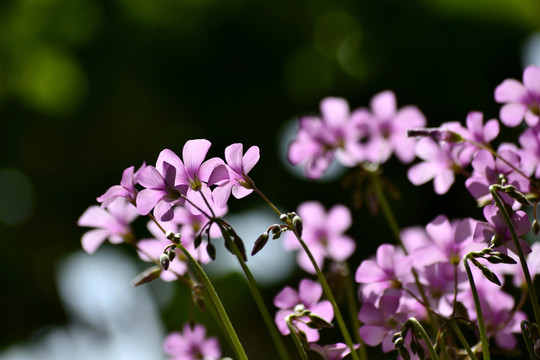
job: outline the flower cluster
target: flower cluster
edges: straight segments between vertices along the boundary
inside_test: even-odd
[[[351,110],[345,99],[330,97],[320,101],[320,115],[301,116],[299,131],[287,150],[291,164],[302,165],[308,179],[318,179],[334,160],[363,174],[382,209],[395,240],[380,244],[374,255],[354,265],[350,259],[362,242],[345,233],[353,226],[353,215],[345,204],[336,204],[326,210],[325,205],[315,200],[302,202],[295,212],[280,212],[247,175],[259,160],[259,148],[253,145],[244,153],[243,144],[233,144],[225,149],[224,159],[217,157],[206,159],[211,143],[203,139],[186,141],[181,157],[168,148],[162,151],[154,165],[143,164],[136,172],[133,166],[124,171],[120,185],[113,186],[97,199],[101,206],[93,205],[79,218],[79,225],[94,228],[83,235],[82,246],[89,253],[94,253],[105,240],[133,245],[142,260],[157,263],[134,280],[135,286],[160,278],[166,281],[179,280],[191,290],[194,303],[202,309],[210,305],[239,359],[246,360],[245,352],[210,281],[200,265],[215,259],[214,239],[222,237],[226,248],[239,259],[257,304],[281,358],[288,359],[287,350],[278,335],[291,336],[302,359],[307,359],[306,351],[316,352],[324,359],[367,359],[366,346],[380,347],[383,354],[395,350],[401,359],[477,358],[480,353],[488,360],[491,346],[504,354],[526,348],[531,358],[538,356],[540,340],[540,307],[533,281],[540,270],[540,245],[526,240],[526,235],[540,233],[536,210],[540,197],[540,67],[528,66],[523,73],[523,83],[512,79],[504,80],[495,90],[495,101],[503,104],[499,114],[502,125],[515,127],[523,123],[523,129],[516,143],[494,143],[501,131],[498,119],[485,120],[481,112],[474,111],[467,114],[463,126],[459,121],[446,122],[435,128],[428,128],[426,119],[417,107],[407,106],[398,109],[394,92],[384,91],[372,97],[369,108]],[[275,313],[273,322],[246,262],[247,258],[242,240],[225,220],[230,194],[239,200],[254,191],[278,214],[281,223],[272,225],[256,240],[251,255],[260,252],[270,238],[282,238],[285,250],[297,252],[297,264],[305,273],[297,288],[286,286],[274,297]],[[433,180],[434,193],[442,195],[461,177],[472,204],[482,208],[483,219],[476,219],[466,214],[459,218],[451,218],[438,212],[428,224],[400,228],[386,199],[381,168],[394,154],[402,164],[411,164],[403,178],[418,186]],[[165,339],[164,351],[175,359],[218,359],[222,354],[216,338],[207,338],[203,325],[186,326],[182,333],[174,332]],[[140,215],[150,218],[147,227],[151,236],[137,241],[130,224]],[[323,332],[340,330],[344,341],[327,344]],[[466,338],[461,331],[463,325],[475,330]],[[349,325],[344,322],[342,312],[346,308],[351,318]],[[526,314],[526,296],[533,314]],[[526,346],[520,346],[519,332]],[[352,324],[354,337],[347,330]]]

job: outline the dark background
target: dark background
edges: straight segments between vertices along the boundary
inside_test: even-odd
[[[43,326],[64,323],[66,314],[59,302],[54,276],[55,264],[65,256],[80,249],[80,238],[84,230],[75,226],[78,218],[108,187],[119,182],[123,168],[154,162],[160,150],[168,148],[180,153],[185,140],[204,137],[213,143],[210,156],[221,156],[225,147],[234,142],[261,147],[261,160],[252,173],[257,185],[285,209],[293,210],[300,202],[317,198],[329,206],[339,202],[351,205],[351,189],[344,189],[340,180],[313,183],[294,176],[283,166],[278,147],[280,134],[285,123],[304,113],[317,112],[319,100],[328,95],[345,97],[353,108],[367,106],[372,95],[388,88],[395,91],[399,105],[416,104],[425,114],[431,127],[450,120],[463,121],[470,110],[483,111],[486,118],[497,117],[499,108],[493,98],[493,90],[505,77],[522,78],[524,41],[540,27],[540,5],[536,0],[504,1],[380,1],[302,1],[192,0],[186,1],[100,0],[24,0],[0,2],[0,165],[7,177],[0,188],[0,207],[2,212],[0,273],[2,321],[0,349],[25,340]],[[393,203],[401,226],[425,224],[441,212],[451,217],[477,216],[479,212],[459,181],[446,196],[433,196],[431,183],[417,189],[406,181],[406,168],[393,159],[385,166],[385,175],[399,186],[403,198]],[[355,224],[349,233],[358,239],[359,249],[351,263],[354,268],[383,241],[393,241],[383,220],[373,217],[364,209],[354,210]],[[231,212],[260,204],[260,200],[254,196],[231,203]],[[239,317],[235,303],[249,310],[253,303],[231,299],[231,318]],[[248,354],[267,345],[259,339],[247,343]],[[263,290],[269,302],[284,284]],[[241,323],[241,335],[250,336],[253,324]],[[240,280],[228,279],[240,292],[246,289]],[[290,282],[294,287],[302,273],[294,273]],[[516,129],[504,133],[513,142]],[[165,321],[171,331],[180,325]]]

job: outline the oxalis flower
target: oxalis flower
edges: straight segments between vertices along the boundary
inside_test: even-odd
[[[118,197],[122,197],[127,199],[134,205],[136,205],[136,199],[138,192],[135,186],[138,184],[138,177],[141,171],[145,169],[146,165],[144,162],[141,167],[135,173],[134,166],[132,166],[124,170],[120,184],[121,185],[115,185],[109,188],[104,194],[97,198],[98,202],[102,203],[102,207],[107,207],[112,201]]]
[[[290,331],[287,325],[286,320],[287,316],[294,314],[298,310],[309,310],[313,314],[318,316],[330,323],[334,316],[332,305],[328,300],[319,301],[323,291],[321,285],[314,281],[307,279],[301,279],[299,286],[299,290],[297,291],[291,287],[287,286],[278,293],[274,299],[274,305],[279,308],[275,316],[275,322],[280,332],[284,335],[288,335]],[[295,321],[294,324],[297,328],[305,333],[308,342],[315,342],[319,340],[319,333],[317,329],[311,328],[302,321]]]
[[[104,241],[108,239],[111,243],[116,244],[123,243],[127,236],[131,236],[132,232],[130,225],[139,215],[136,208],[127,200],[123,198],[116,198],[105,208],[95,205],[90,207],[82,214],[77,223],[80,226],[97,228],[85,233],[81,240],[83,249],[90,254],[94,253]]]
[[[259,160],[260,156],[259,148],[255,146],[250,147],[244,155],[243,150],[243,145],[240,143],[236,143],[229,146],[225,150],[225,159],[227,164],[222,166],[217,167],[213,177],[218,177],[222,178],[226,176],[227,180],[221,180],[217,187],[213,190],[213,196],[217,205],[222,207],[226,205],[232,191],[233,196],[238,199],[242,198],[250,194],[253,190],[254,184],[252,179],[247,175]],[[216,182],[220,180],[215,181],[211,178],[210,182]],[[221,173],[225,170],[225,174]]]
[[[170,356],[168,360],[218,360],[221,356],[221,352],[217,338],[213,337],[206,337],[206,330],[203,325],[197,324],[192,327],[186,323],[183,328],[182,332],[176,332],[170,333],[164,341],[163,348],[166,354]]]
[[[515,127],[519,125],[524,118],[529,127],[533,127],[538,123],[540,114],[540,67],[531,65],[526,67],[523,73],[523,84],[514,79],[505,79],[495,90],[494,96],[496,101],[500,103],[504,103],[500,111],[500,119],[506,126]]]
[[[323,265],[326,258],[338,262],[346,260],[354,252],[356,245],[353,239],[343,233],[352,225],[352,218],[349,209],[343,205],[335,205],[327,212],[321,203],[314,201],[301,203],[296,212],[303,220],[302,238],[308,246],[320,269]],[[289,250],[299,250],[297,257],[297,261],[301,268],[310,273],[315,274],[315,270],[313,265],[294,234],[288,231],[284,243],[284,247]]]
[[[223,164],[223,159],[214,158],[204,161],[211,144],[208,140],[201,139],[187,141],[183,148],[183,162],[173,151],[166,149],[161,152],[156,163],[156,167],[149,166],[139,175],[139,183],[146,188],[139,193],[137,199],[137,207],[141,215],[146,215],[154,208],[154,215],[162,221],[170,221],[173,217],[172,206],[184,204],[184,196],[188,201],[185,206],[196,215],[201,212],[197,209],[209,210],[207,204],[204,200],[203,195],[212,207],[212,197],[208,182],[216,167]],[[226,174],[215,173],[212,179],[213,183],[226,179]]]
[[[353,121],[349,106],[345,99],[333,97],[329,97],[322,100],[320,104],[321,116],[305,116],[300,119],[300,127],[294,141],[289,145],[288,154],[288,160],[294,165],[303,164],[306,176],[311,179],[319,179],[331,164],[335,156],[342,165],[353,166],[358,163],[359,155],[362,151],[359,142],[362,132],[355,121]]]

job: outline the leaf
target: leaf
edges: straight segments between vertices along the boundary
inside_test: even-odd
[[[158,266],[154,266],[145,270],[138,275],[132,280],[132,284],[133,286],[137,286],[151,282],[159,278],[162,271],[162,268]]]

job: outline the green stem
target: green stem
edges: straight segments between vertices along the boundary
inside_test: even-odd
[[[216,291],[215,290],[210,280],[198,262],[196,261],[182,244],[178,244],[177,246],[184,254],[188,258],[189,262],[196,272],[199,278],[200,278],[209,294],[214,304],[219,316],[222,320],[227,333],[233,345],[233,347],[239,359],[244,360],[248,359],[246,354],[223,306]]]
[[[360,322],[358,318],[358,309],[356,305],[356,295],[354,289],[354,285],[352,277],[347,266],[347,287],[346,292],[349,311],[353,328],[357,330],[354,331],[355,341],[360,344],[358,351],[360,355],[361,360],[368,360],[367,350],[364,342],[359,333],[360,326],[361,326]]]
[[[522,321],[520,325],[522,333],[522,335],[528,351],[530,359],[533,360],[537,359],[534,352],[533,346],[530,339],[528,335],[529,334],[529,330],[527,326],[528,321]]]
[[[450,319],[449,322],[455,334],[469,356],[471,360],[478,360],[475,354],[472,350],[470,346],[464,336],[459,327],[454,319]]]
[[[290,358],[280,335],[269,313],[259,289],[256,283],[255,279],[246,263],[243,259],[239,249],[233,241],[231,241],[227,234],[222,230],[222,234],[227,242],[228,241],[232,248],[248,281],[248,285],[265,323],[267,328],[269,331],[274,343],[278,350],[281,359],[285,360],[289,360]]]
[[[463,257],[463,262],[466,270],[474,301],[476,310],[479,330],[482,347],[483,360],[490,360],[489,345],[489,341],[487,336],[480,302],[477,290],[475,284],[473,276],[468,263],[468,254]]]
[[[379,176],[378,169],[365,169],[369,174],[374,188],[375,194],[378,199],[385,218],[388,223],[395,238],[402,249],[405,255],[409,254],[401,238],[400,228],[388,202],[381,185]],[[415,269],[413,267],[412,272],[417,287],[421,296],[423,303],[427,310],[429,321],[435,334],[438,330],[437,323],[430,310],[430,306],[429,301],[423,287],[420,282],[418,275]]]
[[[316,262],[312,254],[307,245],[297,233],[296,231],[293,231],[301,245],[304,250],[308,256],[311,262],[314,267],[317,274],[318,279],[321,285],[326,296],[332,305],[337,322],[340,329],[344,338],[346,344],[351,351],[351,355],[354,360],[359,360],[358,354],[356,352],[350,335],[346,325],[344,321],[340,310],[338,306],[331,290],[322,272]]]
[[[439,358],[435,351],[432,343],[424,328],[423,327],[417,319],[413,317],[412,317],[406,322],[413,325],[416,332],[416,333],[420,335],[424,342],[426,344],[432,360],[438,360]]]
[[[530,274],[525,256],[521,247],[520,243],[509,215],[502,201],[493,185],[488,188],[497,206],[500,210],[503,216],[509,230],[515,247],[517,251],[521,266],[523,271],[527,286],[529,291],[528,291],[536,322],[536,323],[540,325],[540,307],[537,296],[535,288]]]
[[[308,357],[306,352],[299,338],[295,328],[292,324],[289,316],[288,318],[287,316],[286,321],[287,325],[289,329],[291,335],[299,353],[302,360],[308,360]]]
[[[353,342],[338,306],[331,290],[322,272],[316,262],[311,252],[305,242],[301,238],[297,232],[293,230],[294,233],[310,260],[316,271],[318,279],[326,296],[332,305],[335,316],[344,339],[347,346],[351,350],[351,355],[354,360],[360,360],[355,350]],[[254,191],[261,196],[266,203],[280,216],[283,215],[264,194],[253,184]]]

